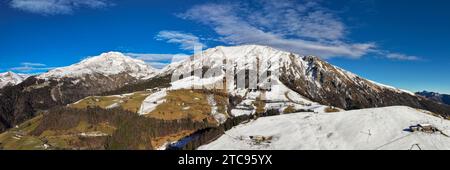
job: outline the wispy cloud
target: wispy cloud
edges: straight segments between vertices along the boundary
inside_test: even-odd
[[[10,70],[12,70],[18,72],[25,73],[29,73],[44,72],[56,68],[54,67],[47,67],[47,65],[40,63],[23,62],[23,63],[19,64],[22,66],[10,68]]]
[[[200,42],[200,38],[192,34],[178,31],[174,31],[164,30],[166,31],[161,31],[156,35],[155,39],[168,42],[168,43],[179,44],[180,48],[184,50],[194,50],[194,48],[199,46],[206,47],[206,45]]]
[[[147,62],[148,65],[152,66],[152,67],[157,69],[161,69],[168,65],[169,64],[171,63],[159,62]]]
[[[395,60],[410,61],[416,61],[421,60],[421,58],[416,56],[409,56],[404,54],[396,53],[388,53],[390,54],[386,54],[386,58]]]
[[[324,57],[346,56],[347,57],[357,58],[363,56],[376,47],[374,43],[351,43],[344,41],[346,33],[345,25],[333,14],[316,3],[311,1],[301,4],[290,1],[251,1],[256,3],[256,7],[241,3],[223,4],[212,3],[194,6],[185,12],[178,15],[182,18],[196,21],[212,27],[223,42],[230,44],[256,44],[267,45],[307,55],[318,55]]]
[[[325,58],[336,57],[359,58],[370,53],[378,54],[379,48],[374,42],[352,42],[348,37],[349,31],[346,26],[334,12],[322,6],[316,1],[310,1],[306,0],[301,3],[297,1],[282,0],[278,1],[263,0],[238,3],[209,3],[194,6],[183,13],[177,14],[178,17],[188,20],[192,20],[210,27],[220,36],[219,40],[227,44],[233,45],[248,44],[255,44],[266,45],[293,52],[305,55],[316,55]]]
[[[155,54],[137,53],[125,53],[125,55],[138,59],[146,61],[154,62],[157,61],[164,61],[171,60],[175,54]]]
[[[33,13],[44,15],[70,14],[72,14],[75,9],[82,8],[88,8],[95,9],[104,8],[113,5],[105,0],[11,0],[9,4],[12,8],[28,12]]]
[[[26,66],[41,67],[45,67],[46,65],[47,64],[38,63],[24,62],[22,63],[21,64],[21,65]]]
[[[138,59],[145,61],[148,64],[155,68],[159,68],[158,69],[162,68],[171,63],[180,61],[185,59],[189,57],[189,55],[185,54],[154,54],[136,53],[126,53],[125,55]]]

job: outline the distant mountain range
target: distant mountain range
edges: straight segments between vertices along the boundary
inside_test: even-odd
[[[434,92],[423,91],[421,92],[416,92],[416,95],[422,96],[428,99],[444,104],[450,105],[450,95],[446,94],[442,94]]]

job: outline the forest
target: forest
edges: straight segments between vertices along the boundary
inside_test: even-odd
[[[115,130],[110,137],[109,135],[104,144],[104,149],[132,149],[154,149],[150,141],[154,138],[168,135],[185,130],[195,131],[217,125],[211,125],[205,122],[200,122],[184,119],[171,121],[148,118],[122,109],[122,108],[107,109],[97,108],[77,109],[65,107],[59,107],[48,110],[48,112],[44,114],[41,122],[32,133],[32,135],[39,136],[45,131],[49,130],[54,131],[68,130],[77,127],[82,121],[92,125],[103,123],[107,123],[115,128]]]

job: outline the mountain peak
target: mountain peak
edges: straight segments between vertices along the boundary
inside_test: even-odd
[[[0,73],[0,88],[1,88],[7,85],[15,85],[20,83],[24,80],[30,76],[31,75],[23,74],[18,74],[11,71],[6,71],[8,72]]]
[[[239,51],[260,51],[264,50],[271,51],[281,51],[286,52],[283,50],[274,48],[274,47],[267,46],[263,45],[251,44],[244,44],[246,45],[230,46],[218,46],[214,48],[206,50],[206,51],[211,50],[217,50],[226,51],[230,50]]]
[[[0,73],[1,76],[18,76],[21,75],[14,72],[10,71],[6,71],[8,72]]]
[[[105,52],[101,54],[97,57],[102,58],[116,59],[127,58],[131,59],[131,57],[129,57],[120,52],[112,51],[108,52]]]
[[[89,57],[81,61],[81,63],[86,63],[105,62],[129,62],[144,63],[145,65],[144,61],[136,59],[130,58],[132,57],[127,56],[120,52],[116,52],[112,51],[110,52],[106,52],[101,54],[97,56]]]
[[[65,67],[57,68],[50,71],[39,76],[38,78],[52,78],[75,77],[79,77],[83,75],[92,74],[98,73],[106,76],[119,74],[123,73],[127,73],[133,77],[140,79],[145,79],[152,76],[156,74],[156,70],[141,60],[136,59],[125,55],[119,52],[107,52],[101,54],[97,56],[89,57],[85,59],[78,63]]]

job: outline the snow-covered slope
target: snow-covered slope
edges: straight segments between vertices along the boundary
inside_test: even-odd
[[[185,88],[203,86],[206,84],[215,86],[226,78],[226,85],[227,91],[231,94],[238,94],[242,96],[249,91],[249,87],[241,88],[237,86],[236,77],[231,77],[225,73],[230,73],[234,75],[245,72],[246,77],[261,77],[263,73],[270,73],[272,82],[279,82],[289,89],[306,98],[324,105],[330,105],[345,109],[352,109],[402,105],[429,110],[442,115],[450,116],[450,107],[441,105],[437,103],[420,98],[413,93],[366,79],[340,68],[332,65],[323,60],[318,57],[312,56],[304,56],[266,46],[254,45],[242,45],[229,47],[219,46],[214,48],[208,49],[201,53],[193,55],[189,60],[185,60],[162,69],[162,74],[170,74],[182,77],[186,79],[171,83],[174,88]],[[194,77],[190,76],[191,73],[200,70],[204,73],[202,78]],[[258,87],[264,86],[266,79],[259,79]],[[254,71],[253,75],[249,74]]]
[[[15,85],[20,83],[30,76],[31,75],[25,74],[19,74],[12,72],[7,72],[3,73],[0,73],[0,88],[1,88],[7,85]]]
[[[157,106],[162,103],[165,102],[165,98],[167,94],[167,93],[166,89],[162,89],[162,90],[157,92],[150,95],[144,100],[139,109],[138,114],[142,115],[147,114],[154,110],[156,107]]]
[[[395,106],[391,107],[367,109],[333,113],[299,113],[277,116],[260,118],[254,121],[234,127],[217,140],[211,143],[198,148],[203,150],[218,149],[279,149],[283,150],[324,149],[342,149],[385,150],[430,149],[434,150],[438,149],[450,149],[450,138],[438,133],[431,134],[423,132],[410,132],[405,129],[418,124],[431,124],[448,135],[450,132],[450,121],[429,115],[424,111],[402,106]],[[270,143],[266,142],[257,143],[249,138],[252,136],[258,136],[271,137]]]
[[[98,56],[88,58],[76,64],[70,66],[58,68],[52,70],[48,72],[38,76],[38,78],[44,79],[49,78],[53,78],[80,77],[84,75],[100,74],[106,76],[115,75],[125,73],[137,79],[147,79],[157,74],[157,70],[153,69],[151,66],[147,65],[144,61],[132,58],[123,54],[119,52],[108,52],[102,54]]]

